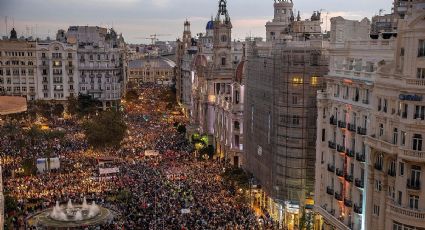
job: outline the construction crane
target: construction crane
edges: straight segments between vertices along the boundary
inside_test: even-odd
[[[155,45],[155,42],[159,40],[157,37],[164,36],[171,36],[171,34],[154,34],[150,35],[150,37],[134,37],[137,39],[147,39],[151,40],[151,44],[154,45]]]

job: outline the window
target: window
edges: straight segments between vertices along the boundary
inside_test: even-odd
[[[415,106],[415,112],[414,119],[419,119],[424,120],[425,118],[425,106]]]
[[[251,133],[253,133],[254,127],[254,107],[252,104],[251,109]]]
[[[405,166],[403,162],[399,162],[399,175],[402,176],[404,175],[404,166]]]
[[[414,134],[413,139],[413,144],[412,149],[416,151],[422,151],[422,135],[420,134]]]
[[[424,79],[425,77],[425,68],[418,68],[417,71],[417,78],[420,79]]]
[[[387,112],[388,104],[388,100],[386,99],[384,99],[383,112],[387,113],[385,112]]]
[[[221,63],[223,66],[226,65],[226,58],[224,57],[221,58]]]
[[[425,55],[425,40],[419,40],[418,53],[418,57],[424,57]]]
[[[418,210],[419,196],[411,195],[409,197],[409,205],[410,209],[417,210]]]
[[[72,58],[72,53],[68,53],[68,58]]]
[[[406,142],[406,137],[407,135],[405,131],[401,131],[401,145],[404,146],[405,146]]]
[[[417,166],[412,166],[411,173],[410,182],[410,186],[415,188],[419,188],[420,186],[421,167]]]
[[[222,35],[221,38],[221,42],[227,42],[227,36],[226,35]]]
[[[380,206],[376,205],[374,205],[373,210],[373,214],[377,216],[379,216],[380,212]]]
[[[398,191],[398,197],[397,201],[398,205],[402,205],[402,194],[404,194],[400,191]]]
[[[326,138],[326,129],[322,129],[322,142],[325,142]]]
[[[271,140],[271,114],[269,111],[268,116],[268,144],[270,144]]]
[[[398,144],[398,129],[396,128],[394,128],[393,133],[393,144],[396,145]]]
[[[375,191],[379,192],[382,191],[382,182],[379,180],[375,180]]]
[[[380,123],[382,124],[379,124],[379,135],[381,138],[384,134],[384,124]]]
[[[297,105],[298,103],[298,97],[295,95],[293,95],[292,98],[292,103],[293,105]]]
[[[293,115],[293,117],[292,121],[293,125],[299,125],[300,123],[300,117],[297,115]]]
[[[380,98],[378,98],[378,111],[381,111],[382,103],[382,99]]]

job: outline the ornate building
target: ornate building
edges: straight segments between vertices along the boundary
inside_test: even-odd
[[[425,43],[425,0],[402,1],[395,1],[394,14],[387,16],[395,20],[387,20],[390,24],[379,29],[372,23],[371,38],[366,38],[367,30],[350,27],[350,22],[335,18],[332,23],[341,26],[332,26],[331,67],[327,81],[327,90],[318,94],[318,111],[319,115],[316,162],[316,184],[315,188],[316,202],[315,209],[319,215],[315,224],[317,229],[375,229],[379,230],[394,229],[400,230],[411,229],[425,229],[425,208],[422,170],[425,168],[423,146],[425,105],[423,101],[423,92],[425,65],[423,60]],[[344,40],[343,34],[353,34],[357,34],[357,40],[350,39]],[[366,32],[366,36],[358,35]]]
[[[18,39],[16,31],[12,29],[10,38],[6,40],[0,40],[0,94],[14,96],[25,96],[29,101],[38,99],[37,71],[36,41],[29,41],[22,39]]]
[[[99,27],[77,26],[70,26],[66,34],[67,43],[78,45],[77,53],[78,57],[78,79],[79,87],[78,92],[82,94],[87,94],[101,101],[103,109],[110,108],[118,108],[127,80],[127,74],[126,46],[122,35],[118,35],[113,29],[109,29]]]
[[[219,0],[219,8],[216,17],[207,23],[205,33],[199,34],[198,39],[191,38],[189,24],[186,20],[182,41],[178,40],[179,46],[177,62],[177,92],[179,101],[190,118],[189,133],[197,133],[207,135],[209,139],[209,144],[215,147],[217,157],[226,158],[228,162],[237,165],[242,164],[243,137],[242,132],[243,123],[242,118],[243,89],[245,62],[241,62],[244,54],[244,47],[242,42],[232,41],[232,25],[225,0]]]
[[[330,60],[330,69],[328,74],[325,78],[327,85],[326,89],[318,93],[318,112],[316,150],[315,210],[319,215],[316,219],[316,229],[364,229],[364,215],[366,194],[365,190],[367,173],[365,140],[371,129],[370,119],[373,100],[372,96],[377,72],[383,62],[390,62],[393,58],[394,40],[374,40],[369,38],[370,21],[366,18],[361,21],[346,20],[341,17],[331,18],[331,45],[329,50]]]
[[[65,101],[70,97],[74,97],[78,96],[77,50],[77,45],[65,43],[58,41],[47,40],[37,42],[36,48],[37,48],[37,86],[38,92],[37,90],[38,99],[45,100]]]

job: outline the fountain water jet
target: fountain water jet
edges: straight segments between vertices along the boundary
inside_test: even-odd
[[[83,215],[81,210],[78,210],[75,215],[74,219],[77,221],[82,221],[83,219]]]
[[[99,214],[100,210],[98,206],[94,203],[96,202],[94,200],[93,202],[89,209],[88,216],[90,218],[95,216]]]
[[[83,202],[82,206],[83,210],[88,210],[89,208],[88,204],[87,203],[86,197],[83,198]]]

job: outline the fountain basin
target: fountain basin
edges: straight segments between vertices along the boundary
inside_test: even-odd
[[[28,224],[31,226],[42,226],[48,229],[52,228],[55,229],[60,229],[77,228],[87,226],[93,226],[100,225],[106,223],[114,219],[114,213],[110,210],[100,206],[97,206],[99,210],[98,214],[94,216],[89,216],[87,210],[81,205],[74,205],[73,208],[76,212],[74,214],[66,215],[66,219],[52,218],[52,214],[57,207],[47,209],[33,216],[28,219]],[[66,206],[59,206],[62,208],[66,208]]]

